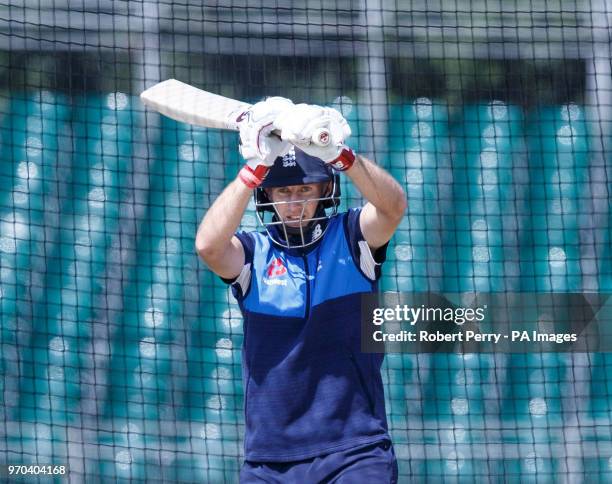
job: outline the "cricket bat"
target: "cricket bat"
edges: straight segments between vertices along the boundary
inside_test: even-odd
[[[247,115],[251,104],[208,92],[174,79],[169,79],[151,87],[141,93],[140,98],[145,105],[164,115],[177,121],[202,127],[239,131],[240,123]],[[326,146],[330,141],[329,132],[325,129],[318,129],[313,134],[311,142],[321,146]],[[275,129],[274,134],[280,137],[280,133]]]

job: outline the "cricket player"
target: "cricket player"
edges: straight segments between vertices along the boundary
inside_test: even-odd
[[[347,122],[337,110],[292,102],[283,98],[270,98],[254,105],[240,125],[240,151],[247,163],[206,212],[196,235],[196,250],[203,261],[231,287],[244,317],[243,374],[245,394],[245,461],[240,474],[241,483],[392,483],[397,481],[397,463],[388,432],[380,370],[384,355],[360,353],[360,295],[376,290],[388,243],[408,206],[401,186],[384,170],[344,145],[351,132]],[[350,178],[368,202],[363,207],[339,214],[339,173]],[[258,232],[236,232],[249,201],[253,196],[259,218],[265,230]],[[319,135],[321,144],[311,142]]]

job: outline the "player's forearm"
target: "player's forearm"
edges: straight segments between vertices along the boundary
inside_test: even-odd
[[[252,194],[252,189],[248,188],[241,180],[237,179],[228,185],[211,206],[200,223],[196,236],[196,249],[200,254],[212,256],[222,254],[226,250],[231,239],[239,226]]]
[[[397,181],[386,171],[371,161],[361,155],[357,155],[353,166],[345,172],[356,186],[364,197],[380,212],[392,218],[401,218],[405,212],[407,205],[407,200],[404,191]]]

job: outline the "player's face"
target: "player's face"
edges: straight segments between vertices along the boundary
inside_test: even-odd
[[[326,184],[324,183],[311,184],[277,187],[268,189],[268,195],[272,202],[284,202],[276,205],[279,215],[288,227],[297,228],[300,226],[300,220],[304,220],[313,218],[319,202]],[[306,221],[304,225],[309,224]]]

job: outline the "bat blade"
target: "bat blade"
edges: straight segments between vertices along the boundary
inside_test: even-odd
[[[202,127],[222,129],[239,130],[237,118],[252,105],[250,104],[205,91],[174,79],[169,79],[155,85],[141,93],[140,98],[145,105],[168,117],[178,121]]]
[[[243,119],[243,114],[250,108],[251,104],[208,92],[174,79],[169,79],[155,85],[141,93],[140,98],[145,105],[164,115],[177,121],[201,127],[232,130],[239,131],[239,124]],[[313,133],[311,142],[319,146],[327,146],[330,142],[330,135],[329,130],[322,128]],[[273,130],[273,134],[280,138],[279,130]]]

